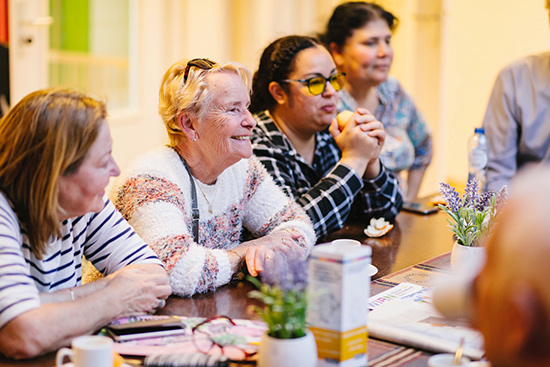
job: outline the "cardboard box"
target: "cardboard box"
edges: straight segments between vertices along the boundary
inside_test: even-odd
[[[311,299],[308,305],[308,321],[310,329],[315,336],[317,344],[319,360],[318,367],[351,367],[366,366],[368,361],[367,354],[367,344],[368,334],[367,329],[368,299],[370,295],[370,282],[369,267],[372,251],[369,246],[336,246],[332,244],[324,244],[313,247],[309,259],[309,271]]]

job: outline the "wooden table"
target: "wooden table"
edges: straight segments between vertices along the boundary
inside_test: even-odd
[[[397,218],[394,228],[386,236],[379,238],[367,238],[362,231],[368,223],[353,223],[332,235],[327,241],[336,238],[352,238],[372,247],[373,253],[373,264],[380,270],[372,279],[377,279],[450,251],[453,243],[452,236],[446,225],[446,219],[443,213],[424,215],[413,214],[402,212]],[[211,317],[222,314],[234,318],[257,319],[250,306],[255,302],[247,297],[247,292],[253,288],[249,282],[237,282],[222,287],[213,292],[197,295],[190,298],[183,298],[172,296],[168,299],[167,304],[159,313],[189,316]],[[426,366],[428,354],[408,348],[400,347],[390,343],[369,339],[369,358],[376,366],[377,360],[393,353],[408,354],[414,354],[414,359],[399,366]],[[7,360],[0,357],[0,367],[15,366],[40,367],[52,367],[55,363],[55,354],[51,353],[42,357],[25,361],[17,361]],[[391,286],[391,281],[386,283],[383,279],[372,283],[371,290],[372,294],[376,294],[387,285]]]

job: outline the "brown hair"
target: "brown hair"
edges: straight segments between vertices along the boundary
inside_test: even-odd
[[[26,232],[31,250],[36,257],[41,258],[44,252],[50,236],[60,236],[60,224],[58,213],[63,211],[58,202],[58,185],[60,176],[76,173],[96,139],[107,114],[105,104],[83,94],[69,89],[54,88],[34,92],[26,96],[7,113],[0,121],[0,188],[10,201],[17,216],[22,229]]]
[[[340,49],[344,46],[349,37],[351,37],[354,31],[363,27],[370,22],[375,20],[382,19],[385,21],[392,32],[397,28],[399,21],[392,13],[386,10],[379,5],[371,2],[357,1],[350,1],[337,6],[327,24],[325,32],[319,36],[320,39],[328,49],[331,43],[336,44]]]

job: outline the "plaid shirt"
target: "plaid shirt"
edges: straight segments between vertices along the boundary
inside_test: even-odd
[[[316,134],[316,149],[312,167],[296,152],[288,139],[277,127],[273,121],[266,113],[254,114],[257,124],[251,138],[254,152],[274,178],[275,182],[290,196],[295,198],[312,219],[316,233],[320,238],[343,227],[344,223],[350,214],[361,217],[366,223],[373,217],[384,217],[392,220],[401,209],[402,199],[398,183],[394,176],[385,169],[383,165],[379,176],[373,179],[363,179],[347,166],[339,162],[341,155],[341,151],[327,129]]]

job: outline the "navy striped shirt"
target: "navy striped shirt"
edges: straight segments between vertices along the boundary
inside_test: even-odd
[[[36,258],[30,249],[26,235],[22,232],[16,215],[10,206],[4,195],[0,191],[0,328],[17,315],[40,306],[39,292],[51,292],[80,285],[82,276],[81,264],[83,254],[104,275],[110,274],[130,264],[137,263],[148,263],[161,264],[155,254],[122,217],[111,202],[105,197],[105,207],[98,213],[89,213],[83,216],[63,221],[61,227],[62,238],[52,238],[41,260]]]

